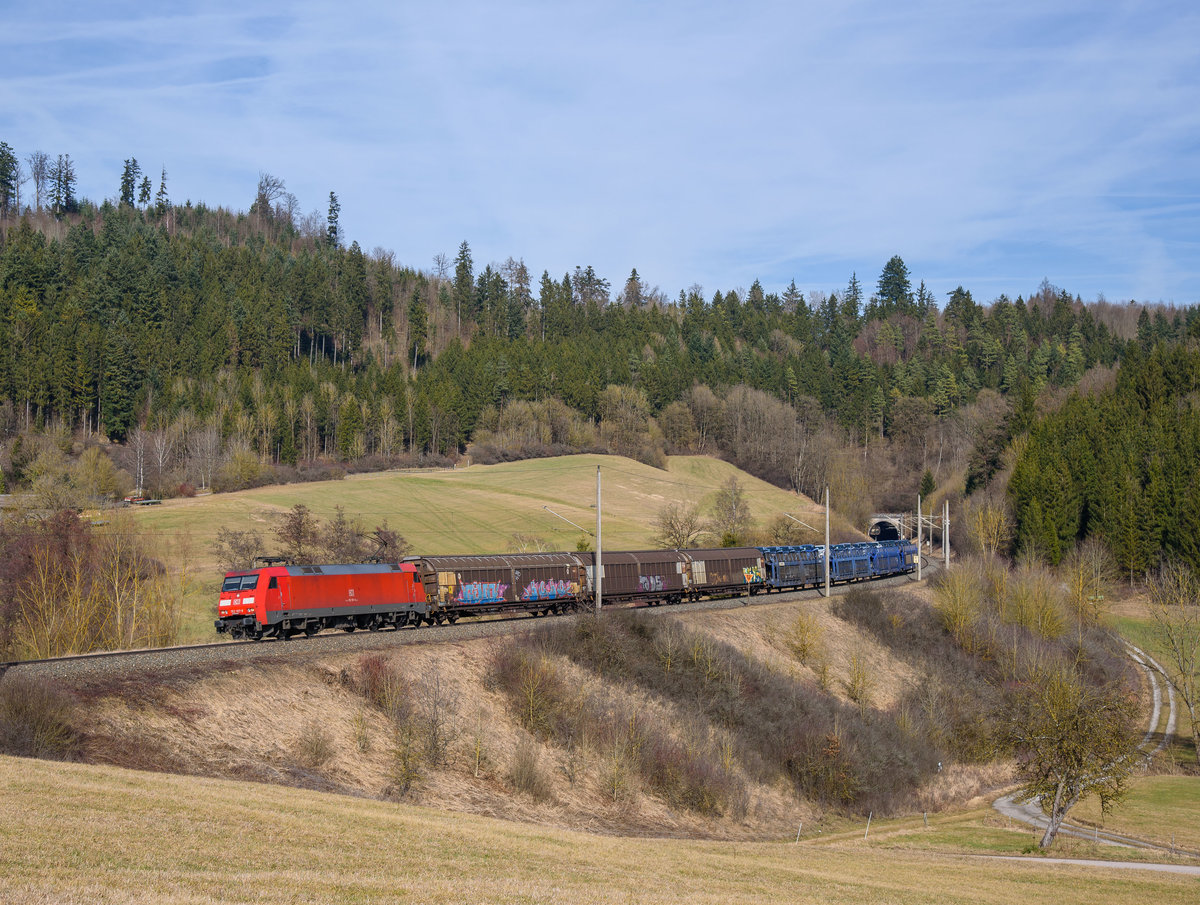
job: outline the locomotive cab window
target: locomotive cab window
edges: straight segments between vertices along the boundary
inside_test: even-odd
[[[278,578],[275,576],[271,577],[268,585],[268,589],[278,589]]]
[[[256,588],[260,577],[258,574],[250,574],[242,577],[241,584],[241,590],[252,590]]]

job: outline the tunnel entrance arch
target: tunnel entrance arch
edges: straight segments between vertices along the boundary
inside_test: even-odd
[[[906,520],[904,514],[880,514],[871,515],[868,536],[875,541],[881,541],[898,540],[906,536],[905,529]]]

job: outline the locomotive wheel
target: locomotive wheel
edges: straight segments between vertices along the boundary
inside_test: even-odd
[[[352,633],[355,631],[356,627],[353,623],[342,627],[344,632],[348,633]]]
[[[320,631],[320,625],[312,622],[309,622],[304,629],[305,637],[311,638]]]

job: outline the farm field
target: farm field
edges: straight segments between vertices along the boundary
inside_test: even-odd
[[[857,841],[850,834],[818,843],[723,843],[597,836],[308,791],[89,766],[0,758],[0,794],[6,817],[0,824],[0,870],[4,901],[15,904],[72,901],[99,903],[156,902],[471,902],[638,903],[819,902],[829,905],[887,902],[1008,903],[1027,900],[1031,887],[1057,902],[1097,904],[1152,900],[1161,905],[1195,902],[1196,878],[1134,870],[991,861],[959,854],[922,852]]]
[[[1200,776],[1150,776],[1135,781],[1127,799],[1111,815],[1101,815],[1098,801],[1086,800],[1071,811],[1069,819],[1075,822],[1165,845],[1174,845],[1193,852],[1200,852],[1200,822],[1196,819],[1200,811]]]
[[[719,487],[735,475],[741,483],[756,523],[763,528],[785,512],[817,528],[823,527],[823,509],[811,500],[763,482],[722,461],[702,456],[672,456],[665,471],[623,457],[581,455],[448,470],[359,474],[336,481],[269,486],[233,493],[167,500],[160,506],[135,508],[127,513],[138,529],[158,538],[161,554],[173,568],[187,567],[191,585],[183,615],[182,641],[213,640],[212,619],[221,572],[211,548],[220,528],[261,533],[269,553],[275,550],[273,530],[280,515],[301,502],[323,521],[333,515],[338,505],[368,530],[385,521],[405,538],[411,550],[431,554],[504,552],[513,548],[516,535],[539,539],[543,549],[574,549],[583,534],[542,507],[546,506],[590,532],[595,530],[595,487],[597,466],[602,473],[603,547],[610,549],[643,549],[653,546],[653,521],[662,507],[673,502],[698,506],[705,515]],[[834,527],[844,535],[854,532],[835,521]]]

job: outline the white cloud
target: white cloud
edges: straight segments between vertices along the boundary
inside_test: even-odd
[[[608,4],[513,3],[303,4],[278,17],[273,6],[250,0],[144,17],[133,4],[91,4],[86,14],[29,6],[6,29],[0,47],[16,72],[0,88],[0,137],[17,149],[72,153],[87,195],[115,194],[122,158],[136,155],[148,172],[166,164],[172,196],[245,208],[260,170],[282,176],[307,209],[324,209],[331,188],[340,194],[344,231],[366,248],[393,247],[399,259],[422,268],[468,239],[480,264],[514,255],[556,275],[588,262],[617,284],[633,267],[672,294],[696,281],[710,290],[762,282],[836,289],[855,271],[868,287],[892,253],[942,293],[961,282],[982,297],[1033,290],[1044,276],[1079,294],[1197,300],[1198,76],[1193,45],[1200,21],[1189,5],[887,3]]]

